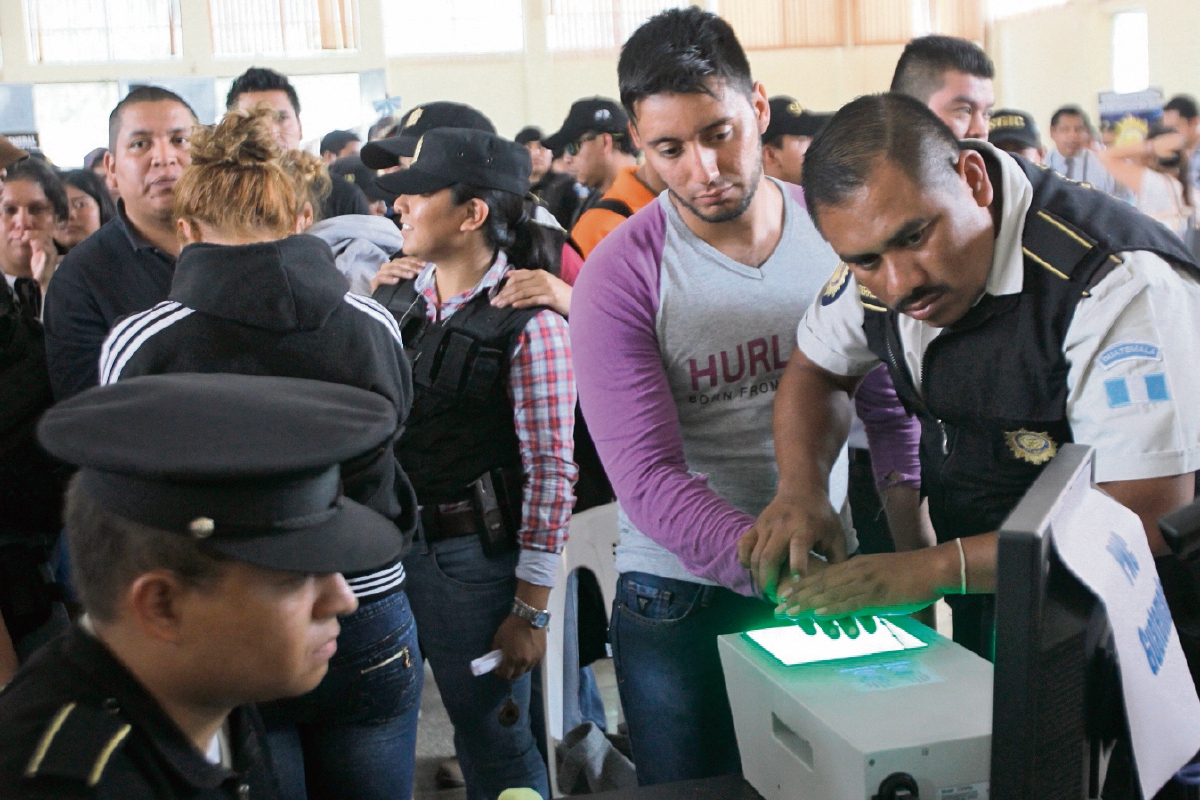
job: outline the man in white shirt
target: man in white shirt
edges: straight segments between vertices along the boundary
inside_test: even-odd
[[[799,326],[797,350],[777,391],[775,436],[781,487],[787,486],[748,533],[741,552],[760,582],[790,560],[792,584],[780,590],[789,613],[832,618],[879,609],[925,605],[946,594],[955,610],[955,640],[986,656],[991,654],[997,529],[1062,443],[1076,441],[1096,447],[1096,482],[1141,518],[1169,599],[1179,586],[1177,564],[1155,526],[1159,516],[1193,499],[1193,472],[1200,467],[1200,376],[1193,367],[1200,355],[1200,268],[1176,239],[1123,204],[978,142],[961,142],[921,104],[893,94],[860,98],[840,110],[807,153],[803,184],[810,214],[843,262]],[[810,549],[835,535],[807,498],[827,477],[834,449],[846,438],[842,407],[860,378],[881,362],[887,364],[902,401],[922,419],[922,489],[941,545],[916,552],[863,556],[823,568],[807,557]]]
[[[1055,111],[1051,119],[1050,136],[1055,146],[1047,155],[1045,161],[1046,165],[1068,179],[1091,185],[1119,199],[1130,200],[1129,191],[1116,182],[1090,148],[1093,140],[1092,127],[1086,114],[1079,106],[1067,105]]]

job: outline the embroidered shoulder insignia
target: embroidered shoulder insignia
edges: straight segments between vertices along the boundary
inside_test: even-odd
[[[72,779],[93,788],[99,783],[110,760],[122,745],[131,730],[131,726],[115,713],[98,708],[73,702],[63,706],[52,719],[39,740],[25,770],[26,778],[48,777]]]
[[[860,283],[858,289],[861,303],[865,309],[880,312],[886,312],[887,308],[878,299],[873,293]]]
[[[823,289],[820,302],[823,306],[827,306],[834,302],[844,293],[845,289],[848,284],[850,275],[849,268],[844,262],[840,262],[838,266]]]
[[[1021,429],[1014,432],[1005,432],[1007,443],[1014,456],[1031,464],[1040,465],[1046,463],[1057,454],[1057,445],[1047,433],[1040,433]]]

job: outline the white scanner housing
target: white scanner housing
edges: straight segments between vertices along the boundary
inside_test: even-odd
[[[988,800],[991,740],[993,672],[991,663],[905,616],[888,621],[929,644],[924,648],[786,667],[743,633],[718,637],[719,650],[732,711],[745,779],[767,800],[873,800],[887,777],[903,772],[915,779],[921,800]]]

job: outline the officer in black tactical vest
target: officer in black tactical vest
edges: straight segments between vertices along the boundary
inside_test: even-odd
[[[426,132],[414,146],[411,165],[376,181],[395,196],[407,253],[426,264],[415,279],[378,287],[373,296],[396,317],[413,369],[414,401],[396,450],[421,503],[421,533],[404,563],[423,654],[429,662],[455,729],[456,747],[470,797],[496,796],[506,787],[529,787],[549,796],[547,772],[529,726],[530,672],[545,655],[548,595],[555,582],[572,503],[575,391],[565,319],[549,307],[499,308],[496,301],[513,269],[555,271],[561,243],[533,219],[525,200],[532,162],[525,147],[485,131],[440,127]],[[499,663],[491,674],[472,676],[471,661],[500,650]]]
[[[351,387],[301,379],[223,375],[178,374],[135,378],[79,394],[48,411],[37,428],[41,443],[53,454],[80,467],[68,489],[65,519],[75,587],[85,612],[73,629],[39,649],[0,695],[0,798],[276,798],[278,788],[263,743],[262,721],[250,703],[303,694],[319,684],[337,647],[338,616],[355,611],[356,601],[341,573],[373,567],[399,555],[404,538],[388,519],[342,496],[339,463],[390,444],[398,430],[395,409],[380,395]]]
[[[1191,499],[1200,456],[1200,385],[1193,365],[1200,354],[1200,268],[1168,230],[1108,196],[976,141],[960,142],[924,105],[894,94],[862,97],[841,109],[808,151],[803,182],[810,214],[843,261],[798,329],[798,349],[778,390],[775,420],[781,491],[742,542],[741,552],[764,586],[789,559],[792,576],[781,585],[782,604],[793,612],[835,617],[886,607],[924,605],[945,594],[954,610],[954,639],[988,658],[992,655],[997,528],[1064,442],[1096,446],[1095,478],[1102,488],[1140,515],[1169,598],[1190,595],[1191,579],[1163,542],[1155,520]],[[811,547],[840,532],[823,494],[832,447],[845,439],[843,403],[866,371],[886,363],[905,406],[922,420],[922,487],[940,545],[911,553],[859,557],[826,569],[806,558]]]

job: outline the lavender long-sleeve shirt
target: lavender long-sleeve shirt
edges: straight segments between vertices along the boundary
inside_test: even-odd
[[[615,230],[591,253],[574,288],[571,315],[574,361],[582,409],[621,506],[621,541],[617,554],[617,569],[722,585],[746,595],[756,594],[749,572],[737,562],[736,543],[775,494],[777,481],[771,421],[774,392],[794,345],[797,323],[837,265],[837,258],[810,222],[798,187],[778,183],[785,193],[784,231],[774,254],[757,270],[735,262],[692,235],[665,194]],[[880,402],[896,410],[895,393],[869,389],[859,404],[873,440],[916,457],[916,428],[905,415],[872,413]],[[882,467],[903,463],[884,455]],[[888,431],[879,439],[879,422]]]

